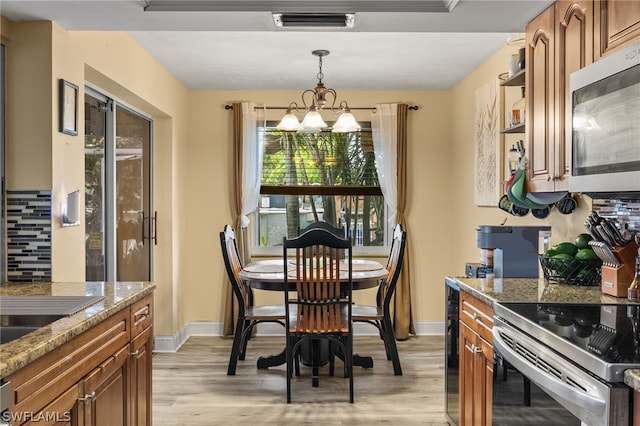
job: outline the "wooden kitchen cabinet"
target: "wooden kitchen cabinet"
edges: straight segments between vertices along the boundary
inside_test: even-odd
[[[128,425],[151,425],[151,370],[153,303],[152,294],[115,314],[23,368],[7,377],[12,386],[11,410],[14,415],[14,424],[46,424],[123,426]],[[21,413],[36,413],[33,418],[15,419]]]
[[[636,0],[596,0],[594,3],[595,8],[594,15],[594,23],[595,33],[600,35],[594,39],[594,54],[596,59],[606,55],[611,52],[640,39],[640,1]]]
[[[461,292],[459,309],[460,325],[459,345],[460,367],[459,372],[460,426],[490,426],[492,422],[493,369],[494,361],[492,342],[493,312],[491,307],[469,294]]]
[[[130,380],[131,424],[139,426],[152,426],[152,408],[151,404],[152,394],[152,362],[153,340],[152,324],[153,316],[153,300],[149,297],[132,305],[131,310],[132,335],[134,336],[131,341]]]
[[[562,0],[555,3],[528,24],[526,32],[526,50],[525,54],[528,72],[526,85],[529,117],[529,124],[527,128],[528,164],[528,191],[533,192],[555,192],[569,190],[570,145],[569,100],[569,77],[571,73],[593,62],[594,35],[593,30],[593,0],[582,0],[566,1]]]

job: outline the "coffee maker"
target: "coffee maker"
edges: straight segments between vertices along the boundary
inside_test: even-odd
[[[477,234],[477,246],[484,252],[488,251],[493,253],[493,271],[495,278],[535,278],[539,277],[538,254],[546,248],[540,246],[540,240],[548,242],[551,234],[551,226],[503,226],[481,225],[476,228]]]

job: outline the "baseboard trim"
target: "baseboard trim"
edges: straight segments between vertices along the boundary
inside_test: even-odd
[[[172,336],[160,335],[154,337],[154,352],[159,353],[170,353],[177,352],[190,336],[222,336],[223,326],[222,322],[213,322],[199,321],[187,323],[179,332]],[[445,326],[445,322],[441,321],[418,321],[414,323],[417,336],[431,336],[444,335]],[[257,325],[256,335],[261,336],[283,336],[283,330],[281,325],[271,323]],[[364,323],[356,323],[354,326],[354,334],[357,336],[372,335],[378,335],[377,329],[372,325]]]

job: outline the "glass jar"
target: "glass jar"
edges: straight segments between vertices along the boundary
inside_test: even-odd
[[[521,98],[515,101],[511,109],[510,115],[510,119],[509,123],[511,127],[525,122],[525,106],[526,108],[525,99],[525,87],[521,87],[522,93]]]

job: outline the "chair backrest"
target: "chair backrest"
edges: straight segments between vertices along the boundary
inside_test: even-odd
[[[319,229],[324,229],[341,238],[346,238],[346,227],[339,228],[332,225],[325,221],[317,221],[310,224],[306,227],[298,230],[298,236],[312,229],[321,228]]]
[[[224,229],[220,234],[221,247],[226,270],[234,293],[238,302],[240,313],[244,313],[245,308],[251,306],[253,302],[253,297],[251,289],[244,281],[240,279],[239,274],[243,267],[238,248],[235,232],[231,226],[227,224]]]
[[[387,276],[382,282],[379,288],[377,297],[379,306],[384,306],[385,309],[389,309],[390,302],[394,292],[402,267],[406,241],[406,231],[403,231],[401,224],[397,224],[394,230],[392,244],[386,267],[389,272]]]
[[[290,281],[295,281],[297,296],[295,300],[290,300],[285,292],[286,317],[289,322],[289,307],[291,303],[297,304],[297,331],[312,334],[317,334],[339,332],[351,332],[351,303],[345,303],[352,296],[352,248],[349,240],[339,237],[324,229],[314,228],[293,239],[283,239],[283,255],[287,259],[290,249],[294,249],[295,269],[288,272],[285,265],[285,284],[288,288]],[[348,328],[344,330],[341,309],[344,305],[348,306]],[[347,253],[341,261],[343,252]],[[290,330],[289,323],[286,328]]]

